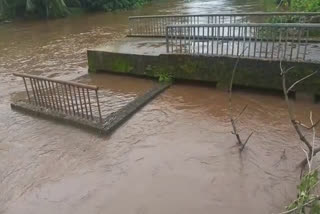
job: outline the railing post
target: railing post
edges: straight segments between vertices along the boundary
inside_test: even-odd
[[[169,26],[166,26],[166,45],[167,53],[169,53],[169,35],[168,34],[169,30]]]
[[[31,103],[31,101],[29,93],[27,86],[27,84],[24,76],[23,79],[25,87],[27,94],[29,103]]]
[[[98,93],[98,89],[95,90],[97,103],[98,107],[98,109],[100,121],[101,125],[103,121],[102,122],[102,118],[100,106]]]

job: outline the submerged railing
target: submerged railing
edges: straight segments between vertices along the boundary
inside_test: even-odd
[[[32,105],[43,108],[66,115],[92,121],[96,121],[102,123],[102,119],[100,106],[98,92],[99,88],[95,86],[87,85],[73,82],[58,80],[51,79],[47,78],[24,74],[20,74],[14,73],[15,76],[22,77],[27,95],[28,99],[27,102]]]
[[[171,25],[175,25],[186,24],[190,25],[197,24],[232,24],[239,23],[237,24],[246,23],[261,23],[272,22],[283,23],[287,22],[302,23],[308,23],[313,22],[313,18],[320,18],[320,12],[268,12],[257,12],[255,13],[229,13],[207,14],[185,15],[166,15],[144,16],[137,16],[129,17],[129,36],[166,36],[166,26]]]
[[[310,60],[318,55],[311,54],[310,35],[311,30],[320,30],[320,24],[269,24],[265,23],[259,24],[217,24],[195,25],[177,25],[167,26],[166,31],[167,53],[177,53],[199,55],[216,55],[237,56],[241,54],[246,57],[273,59],[285,59],[293,61],[303,61]]]

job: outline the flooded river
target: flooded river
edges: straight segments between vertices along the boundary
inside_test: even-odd
[[[295,195],[300,172],[294,168],[304,156],[299,148],[297,138],[289,123],[284,101],[278,96],[239,92],[234,93],[235,110],[240,110],[245,104],[249,106],[240,123],[243,134],[248,134],[251,130],[255,132],[245,151],[239,155],[227,116],[227,93],[213,88],[178,84],[173,86],[141,110],[109,137],[103,137],[80,129],[14,112],[10,108],[11,95],[23,91],[22,81],[12,76],[13,72],[27,73],[67,80],[75,79],[87,73],[86,50],[109,43],[124,36],[127,30],[127,19],[128,15],[183,13],[198,13],[264,10],[258,0],[211,0],[201,1],[163,0],[151,3],[142,8],[123,12],[90,14],[49,21],[18,21],[0,26],[0,213],[23,213],[27,214],[44,213],[113,213],[155,214],[234,213],[278,213]],[[109,105],[110,109],[117,108],[152,86],[151,80],[105,74],[93,74],[86,78],[87,83],[99,85],[113,98],[105,101],[105,105]],[[314,111],[315,120],[319,118],[320,112],[319,106],[307,100],[295,102],[299,120],[307,119],[310,110]]]

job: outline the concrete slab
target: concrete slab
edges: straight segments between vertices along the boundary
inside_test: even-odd
[[[125,37],[125,38],[118,40],[115,41],[107,46],[101,46],[94,49],[93,50],[118,53],[134,54],[139,55],[149,55],[156,56],[162,54],[166,54],[166,42],[164,38],[143,38],[129,37]]]
[[[25,93],[17,95],[21,99],[17,99],[11,103],[11,108],[15,110],[36,116],[60,122],[89,130],[97,131],[102,134],[110,134],[123,123],[127,121],[132,115],[149,102],[166,89],[172,84],[168,83],[164,83],[162,84],[155,84],[150,90],[146,90],[145,92],[123,106],[105,116],[102,117],[103,122],[100,122],[99,118],[94,117],[94,120],[88,120],[76,115],[69,115],[64,112],[59,111],[55,111],[51,109],[34,105],[36,104],[29,103]],[[104,103],[100,103],[103,110],[104,108]]]
[[[169,48],[169,53],[180,54],[215,56],[236,56],[242,53],[244,48],[249,46],[249,42],[227,40],[221,41],[204,41],[195,39],[195,41],[183,40],[179,40],[171,41]],[[162,54],[167,54],[166,40],[162,37],[155,38],[145,37],[126,37],[113,42],[106,46],[101,46],[91,50],[126,54],[143,55],[158,56]],[[245,58],[246,57],[260,60],[271,59],[277,60],[277,53],[281,56],[285,55],[287,60],[301,60],[303,57],[303,51],[306,46],[300,47],[299,52],[298,51],[298,47],[294,46],[290,52],[291,45],[289,42],[286,53],[283,51],[285,44],[282,44],[281,48],[278,52],[277,46],[273,46],[272,42],[256,42],[256,48],[251,48],[249,53],[248,47],[244,53]],[[307,47],[307,52],[305,57],[305,61],[316,62],[320,62],[320,43],[310,43]],[[274,55],[271,55],[271,49],[274,49]],[[254,47],[254,42],[250,42],[252,43],[251,47]]]

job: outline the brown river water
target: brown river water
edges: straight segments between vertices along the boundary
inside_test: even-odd
[[[289,123],[284,101],[280,96],[266,95],[238,91],[234,93],[235,110],[240,110],[245,104],[249,106],[239,125],[244,135],[253,130],[255,133],[243,153],[239,155],[227,116],[227,93],[213,88],[182,84],[174,85],[142,109],[109,137],[104,137],[70,126],[25,115],[11,110],[10,103],[12,95],[23,91],[22,81],[12,76],[13,72],[27,73],[68,80],[76,79],[87,73],[86,49],[106,44],[125,35],[127,28],[127,19],[128,15],[183,13],[201,13],[231,11],[263,11],[259,1],[247,0],[212,0],[200,1],[165,0],[147,4],[143,8],[123,12],[90,14],[49,21],[18,21],[0,26],[0,213],[56,214],[67,213],[128,213],[141,214],[248,213],[278,213],[295,197],[299,174],[296,165],[304,156],[299,147],[297,138]],[[83,78],[89,83],[99,85],[108,96],[103,102],[111,111],[120,107],[152,86],[153,81],[107,74],[92,74]],[[315,119],[319,118],[320,108],[309,100],[299,100],[294,103],[300,120],[307,120],[310,110],[314,111]]]

